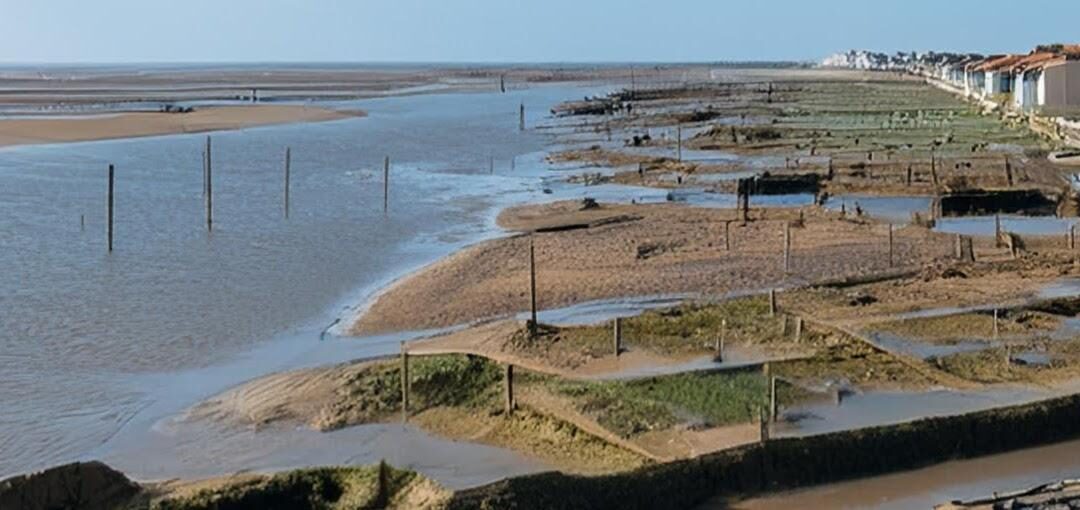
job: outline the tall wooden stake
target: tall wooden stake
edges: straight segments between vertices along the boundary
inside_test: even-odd
[[[108,179],[107,202],[107,248],[110,253],[113,251],[113,242],[114,232],[113,228],[114,216],[114,165],[110,164],[108,167]]]
[[[621,318],[614,318],[613,333],[614,353],[617,358],[621,354],[622,335]]]
[[[213,199],[212,176],[212,159],[211,138],[208,136],[206,140],[206,172],[205,195],[205,204],[206,224],[208,232],[213,230]]]
[[[512,364],[507,364],[505,370],[505,411],[507,415],[512,414],[515,408],[515,402],[513,389],[514,367]]]
[[[778,406],[776,390],[777,390],[777,376],[771,376],[769,382],[770,383],[769,394],[770,401],[769,418],[769,422],[777,422]]]
[[[790,223],[785,220],[784,227],[784,272],[787,273],[790,271],[790,252],[791,244]]]
[[[409,394],[410,388],[409,365],[409,358],[405,340],[402,341],[400,350],[401,362],[401,381],[402,403],[402,418],[403,422],[407,422],[409,411]]]
[[[680,163],[682,160],[682,133],[681,126],[677,126],[677,159]]]
[[[384,215],[388,213],[389,180],[390,160],[390,156],[385,156],[384,161]]]
[[[775,289],[769,289],[769,296],[770,316],[775,316],[777,312],[777,306],[776,293]]]
[[[519,106],[519,131],[525,131],[525,108],[523,102]]]
[[[529,248],[530,284],[530,307],[531,311],[530,330],[530,334],[532,338],[536,338],[538,332],[537,315],[537,304],[535,258],[534,240],[530,235]]]
[[[284,169],[284,215],[285,219],[289,219],[290,209],[290,182],[291,160],[291,148],[287,147],[285,152]]]
[[[999,336],[999,310],[995,308],[993,311],[993,338],[996,340]]]
[[[888,245],[889,267],[894,267],[894,228],[892,224],[889,224],[888,229]]]
[[[1001,227],[1001,223],[1000,214],[995,214],[995,247],[999,248],[1002,246]]]

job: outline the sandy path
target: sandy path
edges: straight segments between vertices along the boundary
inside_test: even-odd
[[[784,223],[798,220],[799,210],[754,210],[751,215],[760,219],[743,226],[734,221],[730,227],[731,250],[724,248],[725,221],[735,218],[732,210],[704,209],[668,204],[616,206],[617,214],[630,214],[636,218],[589,228],[534,234],[538,287],[538,308],[547,309],[589,301],[627,296],[688,293],[718,295],[733,291],[800,285],[810,282],[889,270],[887,232],[885,225],[839,220],[838,215],[807,207],[805,227],[792,227],[792,251],[789,274],[783,268]],[[354,334],[443,327],[512,314],[529,309],[528,236],[517,236],[480,243],[433,264],[385,290],[351,328]],[[912,227],[896,232],[895,260],[898,266],[916,266],[951,255],[951,238]]]
[[[324,108],[299,105],[259,105],[253,106],[204,107],[188,113],[131,112],[96,116],[72,117],[18,118],[0,120],[0,146],[87,141],[238,129],[257,126],[302,122],[316,122],[342,119],[365,115],[357,111],[340,111]]]

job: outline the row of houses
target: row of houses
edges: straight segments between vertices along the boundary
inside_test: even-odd
[[[1080,45],[1067,45],[1059,44],[1039,47],[1027,54],[985,56],[981,55],[942,54],[935,63],[919,59],[911,67],[912,71],[938,79],[962,90],[969,97],[988,100],[1026,112],[1037,111],[1066,111],[1080,107]]]

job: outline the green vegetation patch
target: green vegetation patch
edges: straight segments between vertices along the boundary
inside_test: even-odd
[[[415,412],[438,406],[478,406],[490,402],[497,394],[502,375],[497,365],[483,358],[460,355],[410,357],[410,409]],[[402,397],[400,362],[392,361],[374,365],[351,376],[339,391],[340,397],[327,414],[329,422],[323,428],[331,429],[358,423],[374,422],[391,413],[400,412]]]
[[[713,427],[750,422],[756,419],[760,410],[768,405],[768,380],[758,372],[730,372],[688,373],[631,381],[571,382],[551,379],[547,381],[548,387],[554,392],[571,398],[582,412],[595,418],[602,426],[625,438],[656,430],[665,430],[681,424],[691,426]],[[786,384],[778,384],[778,399],[781,404],[789,404],[806,397],[806,392]]]

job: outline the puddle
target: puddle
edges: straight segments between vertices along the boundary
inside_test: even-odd
[[[827,210],[839,211],[843,208],[850,212],[855,211],[856,205],[862,209],[866,215],[892,223],[905,224],[911,221],[912,213],[919,213],[925,216],[929,214],[932,199],[928,197],[909,196],[899,197],[885,197],[853,194],[830,196],[824,205]]]
[[[1022,235],[1036,235],[1040,236],[1059,235],[1067,235],[1071,226],[1076,225],[1078,220],[1074,218],[1060,218],[1049,216],[1036,217],[1014,216],[1001,215],[1001,226],[1002,230]],[[934,230],[938,232],[976,236],[993,236],[995,232],[995,217],[991,215],[954,218],[941,218],[937,220]]]
[[[1001,343],[983,340],[969,340],[947,344],[938,344],[905,338],[895,334],[884,332],[873,332],[868,335],[873,341],[891,351],[898,352],[921,359],[939,358],[962,353],[976,352],[996,347]]]
[[[774,434],[787,437],[819,434],[844,430],[899,423],[929,417],[955,415],[984,410],[996,407],[1021,404],[1053,396],[1049,393],[1025,388],[995,388],[977,391],[936,390],[925,392],[878,392],[856,393],[845,396],[840,405],[830,404],[813,404],[785,409],[782,415],[793,420],[782,424]]]

